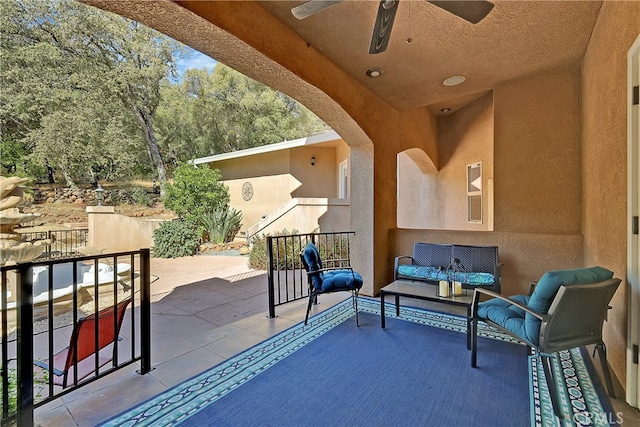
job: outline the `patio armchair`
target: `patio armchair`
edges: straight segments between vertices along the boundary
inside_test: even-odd
[[[528,295],[515,295],[508,298],[482,288],[475,289],[472,306],[471,323],[471,367],[477,367],[477,325],[480,320],[502,331],[527,345],[530,355],[533,348],[535,357],[540,357],[555,414],[562,418],[551,365],[552,359],[557,357],[559,351],[595,344],[600,360],[609,395],[615,397],[606,356],[606,348],[602,338],[602,327],[607,315],[609,304],[621,281],[613,276],[612,272],[601,267],[592,267],[579,269],[551,271],[544,274],[538,282],[532,286],[533,291]],[[489,300],[480,303],[480,295],[490,296]]]
[[[353,305],[355,309],[356,325],[359,325],[358,316],[357,300],[359,291],[363,284],[363,280],[360,274],[352,269],[348,259],[332,260],[347,266],[331,267],[323,267],[323,263],[317,247],[312,243],[308,243],[300,254],[301,262],[307,274],[309,289],[309,297],[305,319],[305,325],[307,325],[308,319],[312,304],[317,301],[317,296],[321,294],[343,291],[351,292],[352,296]]]
[[[115,359],[117,348],[115,343],[110,351],[100,352],[106,347],[118,340],[118,336],[128,304],[131,302],[131,297],[120,302],[114,307],[108,307],[86,317],[79,319],[72,332],[68,346],[54,355],[52,364],[44,361],[34,360],[35,365],[48,371],[53,380],[54,384],[66,388],[70,383],[75,384],[92,374],[98,375],[98,369]]]

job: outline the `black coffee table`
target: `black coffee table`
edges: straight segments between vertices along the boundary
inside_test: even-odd
[[[405,280],[397,280],[382,288],[380,292],[380,299],[381,305],[380,309],[381,317],[381,327],[385,329],[385,295],[395,295],[396,316],[400,316],[400,296],[405,297],[423,300],[450,305],[467,307],[467,347],[470,348],[470,325],[469,321],[471,314],[471,308],[473,300],[473,292],[469,291],[465,291],[467,295],[443,297],[437,295],[437,285],[423,282],[416,282]]]

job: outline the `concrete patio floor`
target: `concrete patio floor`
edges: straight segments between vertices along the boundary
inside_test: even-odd
[[[159,278],[151,284],[152,304],[152,371],[145,375],[138,375],[139,363],[133,364],[38,408],[35,412],[35,424],[44,427],[94,426],[208,369],[250,347],[304,320],[306,300],[294,302],[276,308],[276,318],[268,319],[266,272],[250,270],[247,256],[197,256],[174,259],[151,259],[151,274]],[[640,411],[625,404],[624,398],[613,399],[615,411],[623,413],[625,426],[640,426]],[[347,293],[322,295],[318,305],[312,308],[312,314],[322,311],[347,298]],[[442,310],[443,306],[411,300],[411,305]],[[621,385],[616,384],[617,396],[624,396]],[[599,362],[594,359],[594,367],[599,368]]]
[[[266,272],[250,270],[247,256],[197,256],[174,259],[151,259],[151,274],[159,278],[151,284],[152,342],[152,371],[145,375],[138,375],[139,363],[133,364],[36,409],[34,419],[36,425],[57,427],[78,426],[86,427],[96,425],[214,366],[228,358],[304,320],[306,300],[292,303],[276,308],[276,318],[268,319],[267,281]],[[315,314],[348,297],[346,293],[324,295],[318,305],[312,309]]]

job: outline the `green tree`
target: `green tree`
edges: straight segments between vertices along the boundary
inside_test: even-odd
[[[46,152],[50,163],[71,181],[85,167],[92,176],[98,171],[112,171],[140,165],[140,155],[130,155],[144,150],[132,149],[143,141],[147,154],[160,182],[166,182],[166,169],[156,140],[153,119],[160,100],[160,81],[175,73],[174,58],[182,49],[176,42],[141,24],[70,0],[6,0],[0,3],[2,64],[0,71],[4,87],[1,100],[4,134],[15,139],[26,138],[36,157],[42,159]],[[50,154],[62,149],[66,152],[59,157]],[[104,160],[109,153],[116,156]]]
[[[188,70],[178,81],[175,63],[186,51],[184,46],[138,23],[71,0],[0,0],[0,130],[0,154],[3,170],[32,175],[41,179],[47,176],[46,162],[71,185],[98,177],[111,180],[134,175],[153,176],[162,184],[166,183],[167,170],[194,158],[258,146],[301,137],[328,128],[315,115],[292,99],[221,64],[212,71]]]
[[[213,75],[213,97],[218,103],[218,119],[224,126],[222,133],[224,151],[231,151],[265,145],[301,137],[317,131],[329,128],[308,110],[287,96],[247,77],[228,67],[222,66],[216,66]]]
[[[184,73],[182,81],[176,84],[162,84],[162,102],[158,108],[157,121],[161,145],[166,152],[176,156],[176,161],[183,162],[198,157],[234,151],[299,138],[329,128],[319,118],[294,100],[219,63],[210,74],[205,70],[188,70]]]
[[[229,201],[228,188],[220,182],[221,176],[220,171],[206,167],[197,167],[187,164],[181,164],[174,172],[173,182],[165,185],[164,205],[175,212],[179,216],[188,220],[193,220],[199,223],[203,215],[219,210],[227,210]]]

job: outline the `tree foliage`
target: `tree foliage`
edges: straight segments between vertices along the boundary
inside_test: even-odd
[[[301,137],[327,128],[325,124],[303,106],[281,93],[252,80],[219,63],[211,73],[204,70],[188,70],[178,79],[175,62],[187,54],[186,47],[139,23],[71,0],[2,0],[0,4],[0,115],[1,142],[0,153],[2,172],[28,174],[41,179],[46,176],[48,163],[69,184],[97,179],[112,180],[132,176],[153,177],[163,184],[171,169],[193,158],[258,146]]]
[[[222,64],[218,64],[211,73],[205,70],[186,70],[181,83],[171,84],[167,83],[162,86],[163,102],[158,108],[157,127],[164,152],[174,155],[175,162],[183,162],[199,157],[245,149],[298,138],[327,129],[326,125],[305,107],[280,92],[253,80]]]
[[[101,174],[108,179],[138,172],[141,159],[149,158],[160,179],[164,177],[164,165],[158,150],[153,128],[153,116],[160,100],[160,82],[172,72],[174,53],[179,50],[177,43],[138,23],[70,0],[12,0],[0,2],[2,37],[2,65],[0,73],[5,89],[1,94],[3,138],[23,139],[36,163],[44,164],[45,157],[68,182]]]
[[[175,212],[179,217],[198,222],[206,214],[219,210],[226,210],[229,202],[228,188],[220,183],[221,175],[219,170],[206,167],[196,167],[186,164],[181,164],[174,172],[173,183],[166,184],[165,188],[164,205]]]

